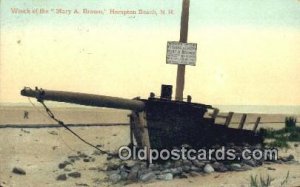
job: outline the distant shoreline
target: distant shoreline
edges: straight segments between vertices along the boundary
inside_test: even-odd
[[[231,111],[237,113],[261,114],[267,114],[288,115],[300,115],[300,105],[211,105],[214,107],[219,108],[221,113],[224,112],[229,112]],[[116,111],[122,111],[122,110],[106,108],[88,106],[78,105],[63,103],[52,102],[48,102],[47,105],[51,108],[64,110],[62,109],[71,110],[95,110]],[[6,103],[0,102],[0,110],[3,109],[12,109],[31,108],[35,108],[29,103]],[[43,109],[43,107],[38,103],[34,101],[35,107],[40,108],[38,109]]]
[[[98,127],[125,126],[129,124],[129,119],[128,115],[131,112],[127,110],[121,110],[105,108],[93,107],[70,107],[66,108],[62,107],[49,107],[57,118],[62,121],[66,124],[71,127]],[[60,128],[61,126],[51,119],[49,117],[43,107],[37,105],[36,107],[28,106],[0,106],[0,128]],[[280,114],[248,113],[245,112],[247,115],[245,127],[251,129],[258,116],[261,117],[260,126],[269,127],[279,128],[284,126],[284,122],[286,117],[291,116],[296,117],[299,125],[300,118],[300,114]],[[242,112],[236,112],[236,110],[230,110],[235,112],[232,119],[230,124],[233,127],[237,126],[241,120]],[[224,124],[226,118],[217,118],[216,123],[220,124]],[[220,107],[220,115],[225,116],[228,114]],[[24,117],[24,113],[26,110],[29,114],[28,119]]]

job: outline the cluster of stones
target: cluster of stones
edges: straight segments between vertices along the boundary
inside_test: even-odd
[[[242,163],[243,164],[234,163],[227,165],[217,161],[212,163],[210,162],[195,160],[191,161],[187,160],[177,160],[179,161],[172,162],[168,161],[163,164],[150,164],[147,168],[147,163],[139,161],[135,162],[123,163],[119,165],[115,164],[109,164],[107,168],[107,172],[108,176],[110,182],[115,183],[122,181],[130,181],[135,182],[137,181],[146,182],[154,180],[171,180],[174,178],[186,178],[190,176],[196,176],[200,174],[207,174],[215,172],[238,171],[243,171],[251,169],[251,167],[255,167],[259,164],[252,160],[249,163],[250,165]]]
[[[293,155],[286,157],[279,157],[277,161],[254,160],[246,160],[226,162],[221,162],[214,160],[210,161],[188,160],[167,161],[163,163],[157,163],[151,164],[147,166],[147,162],[137,161],[124,161],[118,164],[113,163],[109,163],[106,170],[108,177],[108,182],[114,183],[120,183],[143,182],[149,182],[155,180],[171,180],[175,178],[185,178],[208,174],[215,172],[242,171],[250,170],[255,167],[258,167],[264,164],[281,163],[295,163]],[[268,167],[273,170],[275,168]]]
[[[67,180],[68,177],[76,178],[80,178],[81,177],[81,173],[76,171],[75,172],[71,172],[72,170],[71,165],[77,161],[81,160],[84,162],[94,162],[95,160],[95,158],[87,155],[85,153],[77,152],[77,155],[74,155],[68,156],[68,159],[58,164],[58,168],[64,171],[65,172],[69,172],[66,174],[67,173],[63,173],[57,176],[56,180]]]
[[[171,180],[175,178],[185,178],[208,174],[215,172],[240,171],[244,171],[266,164],[279,163],[294,164],[299,162],[294,160],[294,156],[290,155],[286,157],[279,157],[276,161],[254,160],[244,160],[231,162],[227,161],[222,162],[215,160],[208,161],[190,160],[184,160],[184,159],[173,161],[168,161],[147,165],[147,162],[143,161],[135,161],[131,160],[127,161],[122,161],[117,157],[117,153],[107,155],[108,162],[105,169],[101,167],[103,166],[89,168],[89,170],[103,171],[107,173],[107,180],[101,181],[115,184],[119,183],[123,184],[135,182],[149,182],[155,180]],[[56,178],[56,180],[67,180],[69,177],[74,178],[81,178],[81,173],[77,171],[72,171],[72,165],[78,161],[89,162],[95,162],[95,156],[103,156],[99,151],[95,151],[91,156],[81,152],[77,152],[77,154],[68,156],[66,160],[57,165],[61,172]],[[19,167],[14,167],[12,172],[19,175],[26,175],[26,171]],[[243,148],[234,147],[235,150],[241,150]],[[269,169],[275,170],[274,168],[268,167]],[[237,154],[241,154],[238,151]]]

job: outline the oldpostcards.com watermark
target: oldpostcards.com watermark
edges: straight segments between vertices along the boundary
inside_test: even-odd
[[[121,160],[127,160],[131,159],[136,160],[147,160],[151,163],[157,160],[181,160],[179,159],[188,160],[195,160],[206,161],[213,160],[222,161],[245,160],[252,160],[250,159],[259,160],[263,159],[266,160],[277,160],[278,156],[278,151],[276,148],[264,149],[253,149],[245,148],[241,151],[238,151],[232,148],[227,148],[223,146],[218,149],[188,149],[184,147],[180,149],[174,149],[170,150],[166,149],[159,150],[155,149],[150,149],[146,147],[142,148],[138,148],[134,146],[132,148],[125,146],[121,146],[118,151],[118,155]]]

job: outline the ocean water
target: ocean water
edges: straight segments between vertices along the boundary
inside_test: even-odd
[[[276,105],[266,105],[268,106],[260,105],[217,105],[213,107],[219,108],[221,112],[229,112],[231,111],[237,113],[251,113],[270,114],[282,114],[299,115],[300,113],[300,105],[288,106],[289,105],[284,106]]]

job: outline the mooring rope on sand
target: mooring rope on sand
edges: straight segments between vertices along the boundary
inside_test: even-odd
[[[99,151],[101,152],[99,153],[105,154],[109,154],[109,152],[101,149],[89,142],[84,139],[72,130],[62,121],[56,118],[52,111],[48,108],[44,102],[44,101],[39,98],[37,98],[38,102],[40,102],[42,104],[46,111],[48,115],[47,117],[48,117],[55,121],[60,125],[70,132],[80,140],[86,144],[98,150]],[[37,109],[35,105],[31,102],[30,97],[29,99],[30,103],[34,106],[33,107]],[[46,115],[41,112],[41,111],[37,110],[44,115]]]

